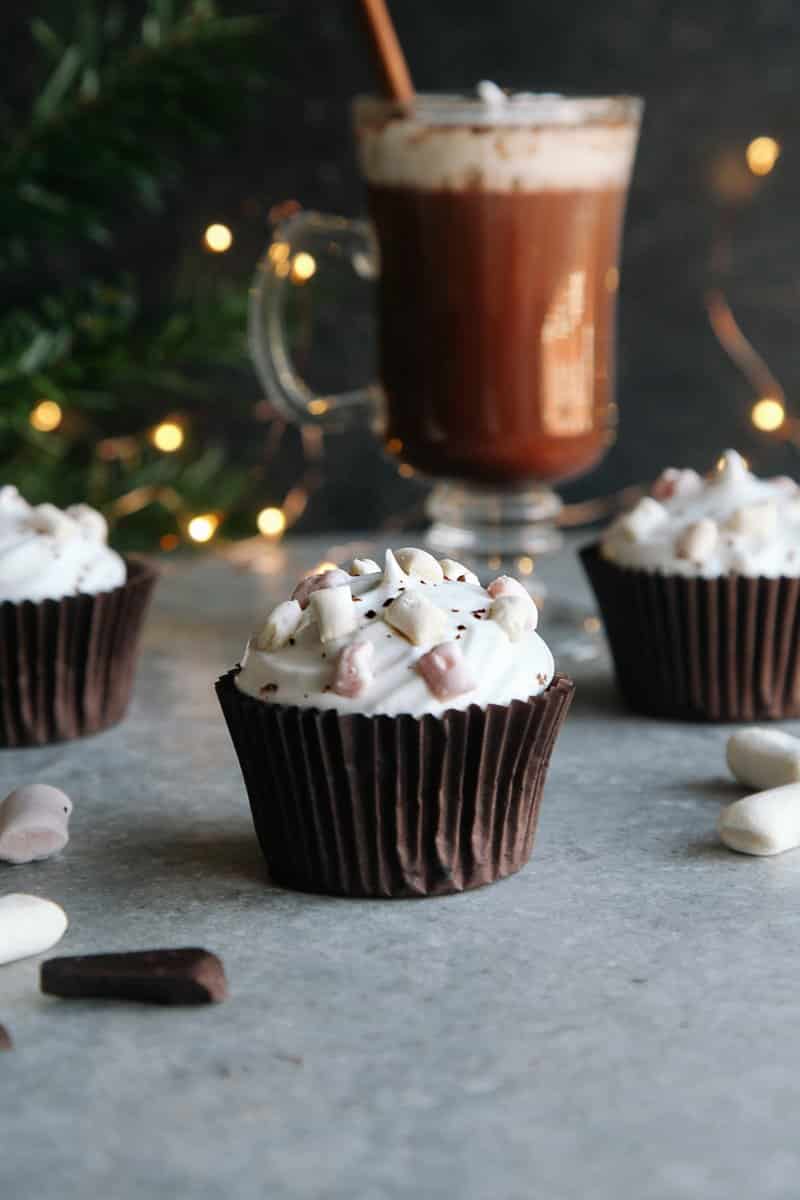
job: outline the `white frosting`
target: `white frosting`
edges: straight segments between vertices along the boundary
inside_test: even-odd
[[[485,101],[468,101],[463,98],[422,96],[411,114],[387,116],[387,106],[374,101],[361,101],[357,106],[358,151],[363,175],[373,184],[435,190],[531,191],[625,187],[631,171],[637,137],[640,108],[635,99],[574,99],[553,95],[520,94],[509,99],[485,81],[481,86]]]
[[[236,682],[242,691],[254,697],[286,705],[336,710],[340,713],[438,715],[450,709],[493,704],[503,705],[541,693],[552,680],[554,669],[552,654],[542,638],[531,629],[513,643],[501,625],[490,617],[493,597],[478,584],[454,581],[427,583],[403,571],[389,550],[383,572],[349,578],[349,586],[357,613],[355,631],[334,644],[322,644],[312,608],[306,610],[293,640],[271,652],[258,651],[255,638],[249,641]],[[434,647],[431,643],[414,644],[385,620],[390,601],[415,591],[443,612],[444,626],[436,632],[436,643],[454,643],[476,687],[448,699],[437,699],[416,663]],[[357,642],[369,642],[374,648],[369,665],[371,679],[363,692],[354,698],[330,691],[340,651]],[[530,601],[535,624],[535,606]]]
[[[713,578],[734,573],[750,577],[800,576],[800,487],[788,478],[759,479],[749,472],[746,462],[733,450],[724,452],[715,469],[705,479],[690,471],[666,471],[653,487],[654,496],[643,499],[635,509],[614,521],[601,542],[602,555],[620,566],[694,577]]]
[[[102,514],[85,505],[77,505],[62,511],[51,505],[30,506],[13,486],[0,487],[0,602],[43,601],[80,593],[95,594],[111,590],[123,584],[127,578],[124,560],[106,544],[107,528]]]

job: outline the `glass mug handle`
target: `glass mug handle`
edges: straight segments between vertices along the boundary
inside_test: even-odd
[[[258,266],[249,301],[248,338],[251,355],[266,395],[280,414],[295,423],[337,428],[368,422],[378,414],[381,391],[376,383],[337,394],[320,394],[311,389],[294,367],[289,350],[286,310],[294,279],[302,281],[311,277],[326,259],[335,258],[349,263],[356,275],[368,281],[377,276],[377,248],[371,226],[366,222],[309,211],[294,214],[275,228],[271,242]]]

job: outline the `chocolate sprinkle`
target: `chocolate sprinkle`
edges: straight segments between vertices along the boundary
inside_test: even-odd
[[[365,614],[366,619],[373,619],[377,615],[375,610],[369,609]]]
[[[393,602],[396,597],[390,597],[384,601],[382,607],[385,608],[389,606]]]
[[[466,630],[466,626],[462,624],[458,624],[457,628],[460,632]]]
[[[261,695],[272,693],[278,691],[278,685],[273,682],[269,682],[261,687],[259,690]]]

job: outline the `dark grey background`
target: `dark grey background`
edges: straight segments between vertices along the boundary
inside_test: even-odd
[[[649,477],[670,462],[706,467],[724,444],[743,448],[759,471],[792,471],[798,463],[793,446],[754,431],[748,419],[755,392],[718,345],[705,310],[705,293],[713,281],[722,286],[742,327],[785,387],[791,409],[800,363],[795,326],[800,299],[800,250],[797,245],[800,150],[797,81],[800,10],[791,0],[606,1],[502,0],[394,0],[392,8],[418,88],[467,90],[482,76],[517,88],[641,93],[648,104],[628,212],[621,291],[619,375],[620,429],[617,443],[598,471],[565,489],[569,497],[599,494]],[[291,197],[308,207],[354,215],[363,212],[364,200],[350,145],[348,103],[354,93],[375,87],[352,0],[265,0],[260,4],[226,6],[263,12],[271,21],[264,43],[264,70],[269,82],[259,113],[222,152],[197,164],[161,226],[159,270],[194,246],[208,220],[225,219],[234,230],[237,242],[222,266],[209,258],[208,269],[237,272],[245,282],[266,241],[269,208]],[[366,434],[329,438],[325,466],[328,481],[303,518],[305,527],[362,524],[413,509],[421,494],[417,483],[399,479]],[[339,339],[330,337],[312,365],[316,375],[337,384],[365,369],[345,330]],[[762,180],[749,177],[743,159],[748,141],[762,133],[776,137],[784,148],[775,170]],[[289,481],[297,466],[296,446],[289,438],[284,461],[274,468]],[[259,393],[250,375],[236,384]],[[722,267],[712,279],[711,259],[715,251]]]

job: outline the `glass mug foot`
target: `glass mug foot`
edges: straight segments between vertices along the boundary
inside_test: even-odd
[[[512,490],[480,487],[452,482],[442,482],[435,486],[427,500],[426,511],[432,522],[425,538],[431,549],[441,555],[462,556],[481,565],[501,565],[517,557],[533,557],[559,549],[564,541],[556,523],[563,504],[558,495],[544,485],[533,485]]]

